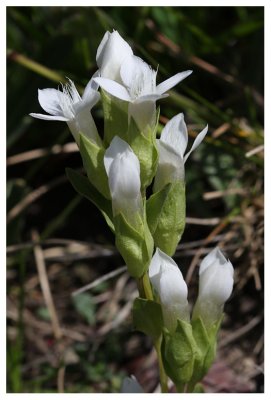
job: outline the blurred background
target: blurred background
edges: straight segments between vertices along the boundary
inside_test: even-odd
[[[186,165],[187,195],[187,223],[185,233],[174,257],[189,284],[190,303],[197,297],[198,268],[201,258],[218,244],[235,266],[235,285],[232,297],[225,307],[225,317],[220,335],[216,362],[204,380],[205,390],[211,392],[263,392],[263,272],[263,83],[264,7],[7,7],[7,306],[7,392],[119,392],[123,377],[133,373],[148,393],[158,390],[158,368],[151,341],[142,334],[133,330],[131,318],[131,307],[137,292],[135,283],[124,270],[123,261],[114,247],[114,239],[98,210],[89,202],[75,193],[65,174],[66,167],[82,170],[82,160],[65,123],[36,120],[29,116],[29,112],[42,112],[37,97],[37,88],[56,87],[69,76],[79,88],[84,86],[96,70],[96,50],[106,30],[116,29],[132,46],[136,55],[141,57],[156,69],[159,64],[158,83],[185,69],[193,69],[193,74],[173,90],[168,98],[160,101],[161,113],[159,131],[169,118],[180,112],[184,112],[191,140],[208,122],[210,131],[204,142],[192,155]],[[95,107],[93,114],[99,130],[103,130],[102,107]]]

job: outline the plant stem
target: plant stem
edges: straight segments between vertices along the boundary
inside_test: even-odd
[[[154,345],[157,355],[158,360],[159,370],[161,389],[162,393],[168,393],[168,388],[167,381],[168,379],[164,369],[161,353],[161,337],[154,341]],[[137,284],[138,282],[138,288],[140,296],[149,300],[153,300],[153,295],[151,286],[148,274],[146,273],[145,273],[142,278],[138,279]]]
[[[167,383],[168,379],[164,369],[161,353],[161,337],[153,343],[157,354],[159,369],[160,381],[161,389],[162,393],[168,393],[168,385]]]

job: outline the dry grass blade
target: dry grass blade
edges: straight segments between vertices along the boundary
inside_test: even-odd
[[[67,181],[67,180],[66,176],[62,176],[46,184],[41,186],[37,189],[33,191],[26,196],[10,210],[7,216],[7,224],[11,221],[16,217],[26,208],[32,203],[52,189],[60,184],[61,184]]]
[[[78,147],[76,143],[68,143],[62,146],[60,145],[54,145],[53,147],[49,148],[42,149],[42,148],[29,151],[11,156],[7,158],[7,166],[15,165],[21,163],[29,161],[50,155],[56,155],[66,153],[79,152]]]
[[[40,282],[41,287],[45,302],[49,312],[52,324],[54,335],[56,339],[60,339],[62,337],[62,333],[57,314],[53,299],[51,292],[45,264],[42,249],[37,243],[34,247],[34,254]],[[40,240],[37,232],[33,230],[32,233],[32,238],[34,242]]]

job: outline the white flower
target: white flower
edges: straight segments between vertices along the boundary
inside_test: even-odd
[[[198,134],[189,152],[185,153],[188,142],[188,134],[186,125],[184,119],[184,115],[180,113],[167,122],[162,131],[160,139],[157,140],[157,144],[159,153],[159,162],[154,184],[154,192],[161,190],[166,184],[180,180],[184,180],[185,176],[184,165],[190,154],[197,148],[204,138],[208,130],[208,125]]]
[[[117,136],[115,136],[106,152],[105,151],[104,162],[105,167],[108,177],[109,187],[112,199],[113,212],[115,216],[120,212],[129,220],[133,219],[136,214],[142,211],[142,201],[140,189],[141,185],[140,178],[140,164],[138,159],[129,145]]]
[[[82,133],[97,144],[101,146],[101,140],[98,134],[97,129],[90,111],[94,105],[98,102],[100,96],[97,91],[98,87],[96,83],[91,79],[85,89],[81,98],[74,84],[71,80],[66,84],[62,86],[62,91],[54,89],[46,89],[38,90],[38,99],[41,106],[49,115],[33,113],[29,114],[33,117],[46,120],[66,121],[76,142],[79,146],[79,133]]]
[[[156,79],[157,71],[155,71],[146,63],[140,58],[131,54],[130,56],[125,57],[120,69],[120,74],[121,82],[120,82],[102,77],[95,78],[95,81],[105,90],[112,95],[124,101],[129,102],[129,117],[132,116],[135,120],[140,129],[144,130],[144,128],[148,125],[152,126],[155,120],[155,103],[157,100],[169,96],[164,92],[166,92],[176,85],[192,73],[190,70],[183,72],[177,74],[156,86]]]
[[[158,248],[157,249],[151,261],[149,269],[149,274],[150,280],[155,291],[160,298],[165,326],[172,332],[176,329],[177,323],[177,318],[189,322],[189,311],[187,297],[188,289],[181,272],[174,260]]]
[[[158,85],[156,85],[156,79],[157,71],[152,70],[152,68],[139,57],[132,55],[127,57],[126,57],[121,66],[120,71],[120,76],[123,84],[120,84],[113,80],[101,77],[95,78],[94,79],[97,83],[109,93],[122,100],[130,102],[135,102],[154,101],[167,96],[165,92],[169,90],[193,72],[191,71],[187,71],[177,74]]]
[[[194,311],[194,317],[200,316],[207,326],[210,326],[219,319],[223,311],[224,304],[229,298],[232,292],[234,280],[233,278],[234,272],[231,262],[225,258],[225,257],[218,247],[216,247],[202,260],[199,271],[199,292]]]
[[[117,82],[121,82],[120,73],[120,69],[121,65],[126,58],[127,57],[133,55],[133,51],[127,42],[121,37],[117,31],[114,31],[111,33],[107,31],[104,36],[97,50],[96,58],[97,64],[99,68],[99,74],[101,77],[111,79]]]

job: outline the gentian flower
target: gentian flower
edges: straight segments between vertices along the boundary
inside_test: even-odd
[[[156,86],[156,79],[157,71],[155,71],[146,63],[140,58],[133,55],[125,57],[120,68],[120,74],[121,82],[116,81],[103,76],[95,78],[94,79],[102,88],[110,94],[121,100],[129,102],[129,116],[132,116],[135,120],[140,129],[144,130],[144,128],[148,125],[152,126],[155,120],[155,103],[157,100],[169,96],[165,93],[192,73],[191,70],[179,73]]]
[[[184,115],[180,113],[167,122],[161,133],[160,139],[157,140],[157,144],[159,153],[159,162],[154,184],[154,192],[161,190],[166,184],[180,180],[184,181],[185,175],[184,165],[190,154],[197,148],[204,138],[208,130],[208,125],[198,134],[190,150],[185,154],[188,142],[188,134],[186,125],[184,119]]]
[[[115,136],[106,152],[105,151],[104,162],[105,167],[108,177],[109,187],[112,199],[113,214],[116,215],[121,212],[126,217],[128,221],[134,218],[135,215],[142,212],[142,201],[140,189],[141,185],[140,178],[140,164],[138,159],[129,145],[117,136]]]
[[[201,262],[199,272],[199,292],[198,297],[193,314],[193,319],[200,316],[207,327],[209,327],[221,317],[223,310],[224,304],[229,298],[232,292],[234,280],[233,278],[234,272],[233,267],[230,261],[226,259],[220,249],[217,247],[209,253]]]
[[[180,319],[189,322],[189,311],[187,297],[188,289],[181,272],[174,260],[158,248],[157,249],[151,261],[149,269],[149,277],[155,292],[159,296],[162,308],[164,323],[170,332],[174,332],[177,325],[177,319]]]
[[[79,146],[79,133],[81,133],[97,144],[101,146],[101,141],[94,121],[90,111],[94,105],[98,102],[100,95],[97,91],[98,87],[96,83],[91,79],[84,91],[82,98],[79,94],[73,82],[69,79],[68,83],[62,86],[62,91],[54,89],[46,89],[38,90],[38,99],[41,106],[49,115],[33,113],[29,114],[33,117],[45,120],[55,120],[68,122],[67,123],[77,143]]]

